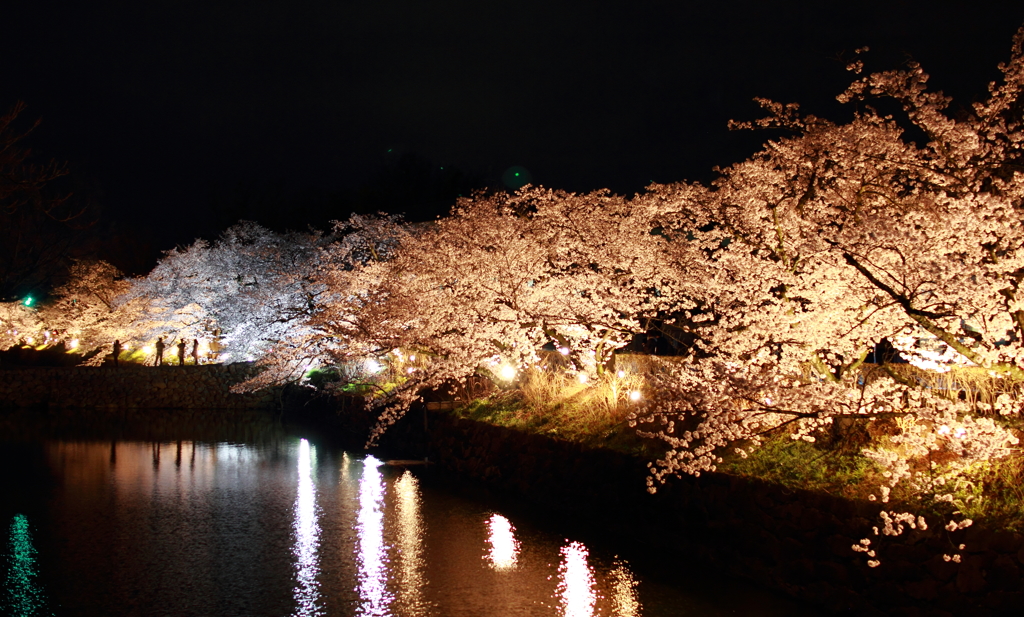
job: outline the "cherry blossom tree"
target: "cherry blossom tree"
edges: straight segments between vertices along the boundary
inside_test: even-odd
[[[500,194],[461,200],[448,217],[405,237],[396,258],[373,268],[378,302],[361,308],[361,326],[378,353],[397,350],[409,356],[429,357],[429,362],[407,367],[407,372],[382,403],[387,406],[382,427],[401,414],[420,392],[482,373],[506,383],[517,369],[537,364],[542,347],[555,348],[568,356],[571,370],[591,377],[602,372],[615,349],[621,348],[642,328],[642,318],[665,308],[676,290],[660,235],[651,233],[654,223],[649,208],[604,192],[581,195],[535,188],[512,195]]]
[[[303,284],[315,293],[308,294],[301,318],[296,320],[293,327],[275,343],[274,351],[260,358],[259,363],[264,369],[262,373],[237,387],[241,392],[268,386],[299,381],[312,369],[323,368],[344,371],[349,381],[375,383],[380,380],[374,376],[383,365],[376,363],[396,346],[394,328],[402,329],[389,315],[388,306],[390,290],[389,262],[395,258],[411,228],[400,216],[379,213],[375,215],[352,214],[346,221],[335,221],[331,234],[322,240],[317,259],[305,263],[302,270]],[[367,361],[377,368],[365,369]]]
[[[104,356],[89,353],[109,346],[114,340],[129,341],[136,337],[146,314],[146,307],[138,302],[125,302],[120,298],[129,291],[131,283],[113,266],[103,261],[76,260],[69,269],[65,283],[52,291],[49,300],[36,307],[27,307],[22,303],[4,303],[0,322],[0,348],[6,348],[16,344],[29,344],[36,347],[62,345],[70,351],[77,351],[90,355],[89,364],[99,364]]]
[[[222,361],[255,360],[289,338],[299,336],[323,289],[312,281],[312,275],[325,258],[324,247],[331,239],[318,232],[277,234],[248,221],[229,228],[215,243],[199,240],[186,249],[169,251],[148,276],[133,281],[130,290],[120,301],[143,301],[149,314],[141,334],[142,340],[151,341],[160,335],[174,338],[215,340]]]
[[[145,314],[145,307],[138,302],[124,302],[120,299],[130,290],[131,282],[115,267],[104,261],[80,260],[74,262],[69,271],[66,283],[54,290],[52,300],[40,309],[40,319],[51,329],[59,331],[67,347],[76,349],[89,350],[110,345],[115,340],[126,342],[137,335],[139,324]]]
[[[39,318],[37,310],[27,307],[21,302],[2,302],[0,306],[0,350],[6,349],[16,345],[42,338],[42,333],[45,328]]]
[[[653,470],[651,489],[671,474],[713,471],[727,448],[755,446],[766,431],[789,430],[794,438],[811,440],[838,417],[900,417],[902,429],[888,452],[865,451],[890,477],[882,497],[901,481],[914,486],[925,499],[949,498],[929,471],[914,467],[927,452],[948,452],[956,462],[941,484],[966,471],[972,462],[1006,456],[1018,438],[1001,424],[974,416],[970,405],[941,397],[882,365],[885,375],[866,374],[864,363],[879,340],[919,330],[946,345],[956,361],[992,376],[1019,381],[1024,375],[1024,315],[1017,291],[1024,276],[1023,98],[1024,76],[1024,28],[1015,37],[1010,61],[1001,66],[1003,81],[991,84],[989,100],[972,105],[971,114],[947,114],[948,97],[926,90],[927,76],[919,66],[859,78],[839,99],[859,105],[852,121],[842,125],[799,113],[798,106],[762,101],[770,116],[742,126],[783,129],[792,136],[772,140],[750,159],[723,169],[710,187],[683,184],[652,187],[646,201],[664,203],[666,233],[680,240],[667,244],[697,311],[684,317],[698,338],[693,358],[671,374],[654,376],[657,395],[635,419],[649,434],[664,438],[672,448]],[[903,115],[881,113],[870,104],[877,97],[897,102]],[[1019,401],[1006,400],[1000,412],[1019,413]],[[858,60],[849,67],[858,74],[863,66]]]

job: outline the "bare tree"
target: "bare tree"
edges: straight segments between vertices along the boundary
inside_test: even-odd
[[[18,128],[18,118],[25,108],[25,103],[17,102],[0,119],[0,299],[18,297],[49,283],[64,270],[69,250],[94,221],[88,214],[88,209],[73,202],[70,194],[57,191],[54,182],[68,174],[66,166],[53,160],[41,164],[33,163],[31,150],[22,142],[39,124],[38,120],[24,128]]]

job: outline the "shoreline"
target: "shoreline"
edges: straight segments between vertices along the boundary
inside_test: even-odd
[[[975,526],[950,533],[934,520],[927,531],[913,530],[895,538],[870,535],[872,526],[877,525],[880,506],[718,473],[672,479],[653,496],[646,492],[647,463],[630,455],[465,419],[419,405],[391,427],[377,450],[403,458],[430,458],[432,468],[508,497],[556,511],[558,515],[581,519],[639,546],[657,547],[690,564],[706,564],[707,569],[748,580],[832,613],[919,616],[989,616],[1017,614],[1024,601],[1021,571],[1024,566],[1024,535]],[[224,396],[229,403],[220,414],[200,396],[187,399],[193,407],[178,406],[173,416],[187,415],[201,421],[244,437],[251,412],[347,445],[361,446],[375,418],[357,405],[341,415],[338,401],[308,398],[308,392],[283,390],[252,398],[229,393],[230,386],[248,377],[251,365],[210,366],[148,370],[83,368],[37,368],[0,370],[0,407],[17,408],[30,415],[43,413],[51,427],[75,417],[100,419],[130,416],[140,427],[151,421],[147,407],[122,407],[114,401],[92,399],[88,406],[61,399],[75,383],[75,372],[89,371],[90,387],[140,392],[151,401],[161,396],[169,379],[182,379],[181,389],[202,372],[219,384],[207,387],[205,396]],[[868,536],[878,548],[881,565],[873,569],[851,546]],[[943,561],[963,542],[962,563]],[[162,378],[163,388],[151,379],[125,383],[146,373]],[[55,378],[65,382],[62,387],[48,387]],[[25,385],[27,371],[34,373],[33,383]],[[8,377],[19,373],[18,386]],[[11,405],[18,400],[35,404]]]

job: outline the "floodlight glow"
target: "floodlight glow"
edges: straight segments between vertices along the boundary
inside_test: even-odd
[[[578,380],[580,384],[586,384],[588,381],[588,377],[586,373],[579,373],[578,376]]]
[[[146,354],[154,353],[152,352],[154,351],[152,347],[153,346],[147,345],[142,348],[142,351]]]
[[[568,355],[570,350],[566,347],[558,347],[558,352],[563,355]]]
[[[507,380],[511,380],[515,378],[516,374],[516,370],[513,366],[509,365],[503,365],[499,371],[499,375],[502,379]]]
[[[379,373],[384,367],[376,360],[371,358],[365,361],[366,370],[370,373],[373,374]]]
[[[78,348],[80,343],[78,339],[71,339],[68,345],[70,349],[76,349]]]
[[[26,296],[23,300],[23,305],[27,307],[31,306],[33,304],[34,300],[31,296]]]
[[[619,379],[620,377],[620,379],[625,377],[625,371],[621,370],[618,370],[616,374]]]
[[[640,391],[638,390],[631,390],[629,393],[629,397],[631,401],[639,401],[641,397],[642,396]]]

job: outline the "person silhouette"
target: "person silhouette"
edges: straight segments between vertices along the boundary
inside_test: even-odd
[[[185,362],[185,352],[186,344],[184,339],[180,338],[177,346],[179,361],[179,366],[184,366]]]
[[[199,346],[198,339],[194,339],[193,342],[191,354],[194,364],[197,365],[199,364],[198,346]]]
[[[164,341],[162,336],[157,339],[155,346],[156,352],[154,366],[162,366],[163,355],[165,346]]]
[[[113,344],[113,363],[115,368],[119,367],[119,357],[122,350],[122,346],[119,340],[115,340]]]

